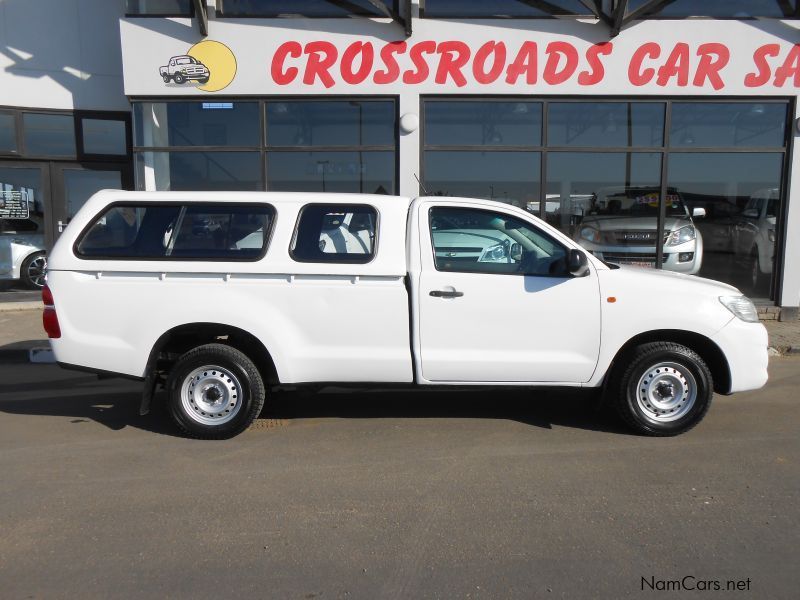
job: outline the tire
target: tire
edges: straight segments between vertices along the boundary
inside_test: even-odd
[[[676,343],[668,342],[655,342],[638,346],[620,360],[609,382],[609,391],[616,411],[625,423],[638,433],[650,436],[674,436],[690,430],[702,420],[710,407],[713,394],[713,382],[711,374],[703,359],[691,349]]]
[[[171,79],[171,77],[167,74],[166,74],[162,76],[164,83],[170,83]]]
[[[172,367],[167,383],[168,396],[167,400],[168,412],[180,430],[188,436],[203,439],[228,439],[244,431],[262,411],[265,398],[265,390],[262,378],[255,364],[241,351],[223,344],[207,344],[193,349],[181,356]]]
[[[197,81],[201,84],[206,84],[209,80],[209,78],[202,78]]]
[[[184,84],[186,80],[184,76],[180,73],[176,73],[173,77],[175,83],[180,84]]]
[[[35,289],[39,290],[43,288],[46,282],[47,257],[45,251],[39,251],[28,256],[21,265],[20,276],[22,284],[29,289]]]
[[[752,249],[748,266],[748,271],[750,278],[749,282],[752,288],[754,296],[764,291],[768,291],[769,285],[769,277],[761,271],[757,247]]]

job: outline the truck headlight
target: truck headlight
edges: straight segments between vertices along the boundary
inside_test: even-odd
[[[506,248],[501,244],[497,244],[484,249],[478,261],[479,262],[494,262],[502,260],[506,257]]]
[[[590,242],[596,243],[600,243],[600,234],[598,230],[592,227],[585,227],[581,229],[580,234],[581,238]]]
[[[768,229],[768,240],[771,242],[775,242],[775,238],[776,238],[774,229]]]
[[[687,225],[669,233],[666,241],[666,245],[671,246],[679,245],[696,239],[696,234],[695,227],[692,225]]]
[[[744,296],[720,296],[719,300],[730,312],[743,321],[750,323],[757,323],[759,320],[756,308],[750,299]]]

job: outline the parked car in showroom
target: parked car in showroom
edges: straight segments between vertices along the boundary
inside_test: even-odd
[[[779,188],[765,188],[754,193],[736,219],[732,229],[732,242],[735,255],[742,263],[748,275],[753,289],[760,292],[768,292],[768,287],[773,269],[776,235],[776,218],[780,203]]]
[[[703,255],[703,239],[692,219],[705,216],[705,208],[695,208],[690,212],[677,188],[667,189],[664,228],[662,235],[657,232],[657,224],[659,209],[660,189],[652,187],[613,187],[599,190],[592,206],[574,235],[575,241],[599,258],[612,263],[648,267],[655,267],[657,244],[663,244],[663,269],[688,274],[697,274],[701,268]]]
[[[33,289],[40,289],[44,286],[47,263],[47,257],[44,246],[44,235],[40,233],[41,227],[37,222],[31,219],[10,219],[0,218],[0,280],[18,281],[26,287]]]

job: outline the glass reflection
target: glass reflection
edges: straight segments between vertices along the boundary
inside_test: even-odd
[[[155,190],[211,190],[256,191],[261,189],[261,171],[260,154],[256,152],[143,152],[136,156],[137,180],[140,189]]]
[[[393,101],[371,101],[298,101],[296,102],[275,102],[267,104],[266,138],[268,146],[288,147],[309,146],[347,146],[378,145],[395,146],[395,111]]]
[[[571,103],[550,103],[548,109],[548,146],[601,147],[645,147],[662,146],[663,140],[665,105],[661,103],[604,103],[575,102]]]
[[[776,239],[776,220],[780,211],[780,181],[783,157],[782,153],[705,153],[677,154],[669,156],[669,184],[679,189],[689,205],[705,212],[705,217],[697,223],[702,235],[705,257],[700,275],[736,285],[747,295],[764,298],[769,297],[771,291]]]
[[[329,152],[282,152],[274,151],[267,154],[267,189],[271,191],[288,191],[369,193],[394,195],[396,193],[394,185],[395,161],[393,152],[372,151],[356,152],[343,151]]]
[[[429,195],[468,197],[489,199],[511,204],[534,211],[538,211],[540,183],[541,162],[540,153],[534,152],[517,152],[495,151],[491,152],[469,151],[425,151],[424,168],[425,178],[422,184]]]
[[[670,145],[674,147],[782,147],[785,142],[786,115],[787,107],[785,103],[695,103],[673,103],[671,116]]]
[[[540,103],[528,102],[461,101],[457,102],[441,101],[430,101],[425,103],[425,145],[463,146],[537,146],[541,145],[542,107]]]

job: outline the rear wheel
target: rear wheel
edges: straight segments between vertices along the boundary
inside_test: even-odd
[[[30,289],[41,289],[45,286],[46,278],[47,259],[45,251],[39,251],[28,256],[22,263],[20,277],[24,286]]]
[[[168,74],[164,74],[162,77],[164,83],[170,83],[171,79],[171,78]]]
[[[178,427],[186,434],[192,437],[207,439],[224,439],[232,437],[244,431],[260,413],[264,403],[265,393],[263,381],[257,368],[248,356],[236,349],[222,344],[208,344],[196,348],[182,355],[173,367],[167,382],[169,412]]]
[[[639,433],[652,436],[672,436],[688,431],[701,421],[709,409],[713,394],[712,376],[707,366],[700,356],[685,346],[670,342],[656,342],[641,345],[633,349],[621,362],[612,375],[609,388],[617,412],[626,423]]]

